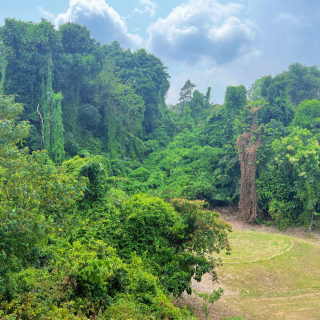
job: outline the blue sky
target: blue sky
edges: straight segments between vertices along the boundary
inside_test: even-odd
[[[124,48],[130,47],[134,50],[138,48],[143,48],[159,57],[169,69],[171,77],[171,85],[166,102],[174,104],[178,101],[179,90],[188,78],[195,83],[200,91],[205,92],[208,86],[212,86],[212,102],[223,103],[226,86],[243,84],[248,87],[257,79],[264,75],[280,73],[293,63],[298,62],[310,66],[320,64],[320,0],[236,0],[232,1],[222,0],[133,0],[129,1],[119,0],[0,0],[0,25],[6,17],[38,22],[42,16],[58,26],[67,21],[74,21],[86,25],[91,29],[92,35],[103,43],[109,43],[114,40],[118,40]]]

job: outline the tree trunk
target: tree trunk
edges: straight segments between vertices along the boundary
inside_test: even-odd
[[[313,222],[314,214],[312,211],[311,215],[311,219],[309,228],[309,232],[311,232]]]

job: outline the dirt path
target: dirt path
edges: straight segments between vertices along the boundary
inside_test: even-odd
[[[268,221],[272,224],[268,227],[263,224],[249,224],[241,218],[237,212],[228,207],[219,207],[214,209],[214,211],[219,212],[224,220],[231,223],[234,230],[242,230],[244,231],[253,229],[260,232],[266,232],[275,233],[279,234],[286,235],[302,239],[315,243],[320,243],[320,230],[313,230],[310,235],[306,229],[302,227],[298,228],[289,228],[285,230],[280,231],[277,226],[273,225],[273,221]]]

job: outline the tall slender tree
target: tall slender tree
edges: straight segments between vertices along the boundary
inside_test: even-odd
[[[64,140],[63,136],[64,130],[62,119],[61,105],[62,95],[60,92],[55,94],[52,88],[52,64],[51,57],[48,57],[47,76],[47,80],[45,85],[43,82],[43,103],[42,107],[43,115],[43,133],[44,147],[48,152],[50,157],[54,162],[59,164],[63,162],[64,158]]]

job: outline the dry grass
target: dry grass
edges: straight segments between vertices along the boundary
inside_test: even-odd
[[[247,230],[235,230],[230,239],[234,253],[230,256],[222,256],[224,264],[218,270],[219,284],[212,285],[209,277],[205,277],[201,283],[194,283],[193,286],[200,292],[211,292],[215,288],[221,287],[225,289],[225,295],[217,304],[213,306],[210,315],[210,319],[223,319],[227,316],[244,314],[247,319],[320,319],[320,245],[306,240],[281,234]],[[195,297],[185,297],[184,303],[188,303],[196,308],[195,313],[200,319],[204,319],[201,309],[201,302]]]

